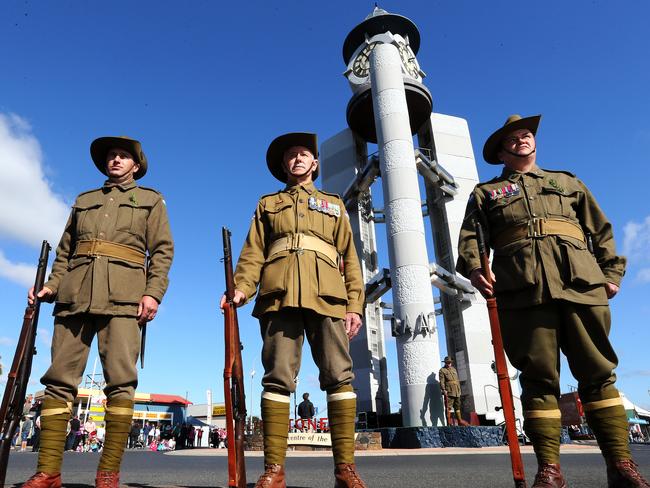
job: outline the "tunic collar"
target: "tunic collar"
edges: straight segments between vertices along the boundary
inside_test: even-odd
[[[285,191],[292,194],[300,191],[301,189],[305,191],[306,193],[311,194],[315,192],[316,188],[312,182],[309,183],[303,185],[299,184],[297,184],[292,186],[288,185],[285,187]]]
[[[544,171],[536,165],[529,171],[524,173],[505,167],[504,168],[501,175],[502,178],[505,178],[511,181],[518,181],[524,174],[535,177],[540,178],[544,178]]]
[[[132,189],[136,187],[135,180],[131,180],[127,182],[119,184],[110,182],[110,180],[106,180],[103,186],[103,190],[106,192],[111,190],[113,188],[117,188],[123,191],[127,191]]]

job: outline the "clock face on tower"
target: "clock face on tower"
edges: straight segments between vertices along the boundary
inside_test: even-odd
[[[402,41],[398,41],[397,44],[398,49],[404,69],[412,78],[416,79],[420,78],[419,74],[420,72],[418,64],[415,56],[413,52],[409,46]]]
[[[352,71],[356,76],[360,78],[364,78],[368,76],[369,70],[369,57],[371,52],[374,48],[380,42],[374,42],[369,44],[358,54],[353,63]]]

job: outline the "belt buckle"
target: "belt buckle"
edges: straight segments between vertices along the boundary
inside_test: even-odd
[[[91,239],[91,243],[89,253],[88,253],[91,258],[95,259],[100,256],[97,251],[98,240],[94,239]]]
[[[305,254],[304,253],[304,248],[302,247],[303,235],[304,234],[299,233],[297,234],[293,234],[292,236],[291,251],[295,252],[299,255]]]
[[[529,220],[528,225],[528,233],[527,237],[542,237],[546,236],[544,226],[545,218],[534,218]]]

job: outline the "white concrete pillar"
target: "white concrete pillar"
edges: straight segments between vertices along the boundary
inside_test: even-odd
[[[442,423],[443,415],[439,401],[440,391],[437,385],[437,374],[441,365],[438,344],[438,337],[435,328],[434,306],[421,205],[421,198],[401,65],[398,49],[394,45],[382,43],[373,48],[370,58],[370,72],[375,123],[377,132],[385,213],[393,298],[394,316],[402,323],[398,326],[403,332],[396,337],[397,346],[403,421],[403,426],[418,426]],[[431,412],[431,407],[438,411]]]

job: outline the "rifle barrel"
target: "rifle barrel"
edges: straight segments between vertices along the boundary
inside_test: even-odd
[[[35,296],[33,304],[28,304],[25,310],[20,335],[10,370],[8,374],[0,410],[0,486],[4,486],[9,455],[11,448],[11,441],[22,416],[27,387],[32,368],[32,362],[35,351],[35,343],[41,300],[36,295],[43,289],[51,247],[47,241],[43,241],[41,247],[33,291]]]

